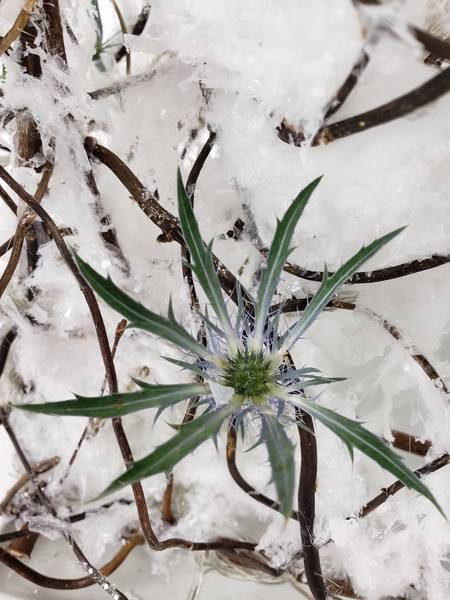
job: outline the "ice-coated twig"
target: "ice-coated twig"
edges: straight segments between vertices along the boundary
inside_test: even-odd
[[[361,518],[365,517],[388,500],[388,498],[392,496],[405,487],[401,482],[398,480],[386,488],[382,489],[381,493],[361,508],[355,516]],[[449,464],[450,460],[450,454],[446,453],[424,466],[418,469],[414,472],[419,478],[434,472]]]
[[[12,27],[0,42],[0,56],[6,52],[11,45],[19,36],[27,25],[33,12],[35,6],[38,0],[26,0],[25,3]]]

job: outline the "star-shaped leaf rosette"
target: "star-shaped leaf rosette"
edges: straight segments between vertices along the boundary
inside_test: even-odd
[[[178,172],[178,206],[181,229],[191,256],[191,267],[210,305],[201,316],[207,335],[207,345],[200,344],[177,320],[169,303],[167,318],[151,311],[119,289],[110,278],[104,278],[75,254],[76,260],[82,274],[100,297],[130,322],[128,326],[145,330],[179,347],[187,355],[184,361],[171,361],[195,374],[197,382],[177,384],[149,384],[138,380],[139,391],[92,398],[77,396],[75,400],[21,406],[17,408],[41,413],[106,418],[120,417],[129,413],[149,408],[157,408],[159,412],[194,397],[199,397],[197,416],[191,421],[175,427],[177,433],[146,457],[136,462],[105,490],[106,494],[158,473],[169,472],[185,457],[207,440],[216,439],[224,423],[234,423],[236,427],[256,426],[259,435],[256,445],[265,444],[281,511],[286,517],[291,514],[295,488],[295,447],[286,431],[291,424],[303,426],[298,417],[299,409],[308,413],[327,427],[346,444],[352,457],[354,447],[364,453],[410,488],[425,496],[442,512],[434,496],[421,481],[385,443],[359,423],[322,406],[307,389],[340,380],[322,377],[316,368],[293,368],[289,353],[339,289],[366,261],[405,228],[398,229],[365,246],[329,277],[325,267],[322,285],[293,326],[281,328],[281,308],[276,311],[269,310],[284,266],[292,250],[290,246],[296,225],[311,195],[319,183],[318,178],[300,192],[277,225],[265,266],[262,270],[256,299],[237,282],[238,306],[230,312],[222,292],[212,256],[212,242],[205,246],[180,174]]]

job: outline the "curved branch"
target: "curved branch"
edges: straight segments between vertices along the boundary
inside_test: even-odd
[[[412,91],[398,98],[375,109],[321,128],[311,142],[311,146],[325,145],[329,143],[389,122],[405,116],[418,109],[436,100],[450,90],[450,69],[445,69],[433,78]],[[302,132],[297,133],[282,124],[278,131],[278,137],[284,142],[298,146],[305,142],[305,138]]]
[[[361,508],[358,514],[359,518],[364,518],[371,512],[380,506],[389,498],[406,486],[398,480],[388,487],[382,489],[381,493]],[[450,454],[447,453],[442,455],[427,465],[413,472],[421,479],[423,476],[434,472],[449,464],[450,460]]]
[[[352,277],[347,280],[346,284],[361,284],[381,282],[390,280],[410,275],[441,266],[450,262],[450,255],[445,255],[433,254],[430,258],[424,259],[418,259],[390,267],[369,271],[355,273]],[[291,263],[285,263],[284,271],[298,277],[309,281],[320,282],[323,280],[323,272],[319,271],[309,270]],[[263,256],[267,256],[269,250],[265,248],[260,250]],[[329,273],[330,277],[334,273]]]
[[[24,578],[41,587],[52,589],[67,590],[74,590],[88,587],[98,582],[92,576],[88,576],[77,579],[61,579],[47,576],[40,573],[30,567],[0,548],[0,562],[11,569],[17,574]],[[100,569],[99,573],[105,577],[111,575],[124,561],[133,549],[138,545],[142,544],[144,540],[143,536],[139,534],[135,534],[130,537],[113,558]],[[125,596],[120,596],[125,600]]]
[[[0,56],[6,52],[11,45],[20,35],[27,25],[33,12],[35,6],[38,0],[27,0],[24,5],[12,27],[4,37],[0,40]]]
[[[181,245],[185,246],[178,220],[168,211],[161,206],[157,200],[119,157],[109,150],[97,143],[94,138],[86,138],[85,145],[88,155],[95,157],[112,171],[126,188],[147,217],[163,231],[162,235],[158,237],[158,241],[163,242],[175,241]],[[221,262],[214,254],[213,261],[216,268],[220,283],[222,288],[235,304],[237,304],[236,285],[236,278]]]
[[[228,470],[233,479],[241,489],[253,498],[262,504],[280,513],[280,504],[276,501],[258,492],[243,478],[236,465],[236,445],[237,439],[234,419],[228,426],[226,453]],[[297,521],[299,520],[298,511],[292,511],[291,518]]]

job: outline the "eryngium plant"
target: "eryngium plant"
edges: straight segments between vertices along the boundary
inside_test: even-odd
[[[237,283],[238,309],[230,316],[212,259],[212,241],[207,247],[203,241],[190,202],[178,172],[178,205],[181,228],[191,256],[191,267],[206,296],[214,315],[209,316],[207,310],[201,315],[207,335],[207,346],[201,344],[176,320],[170,301],[167,318],[152,312],[120,290],[109,277],[105,279],[75,254],[80,271],[99,296],[129,321],[128,326],[143,329],[174,344],[188,355],[185,361],[168,360],[195,374],[198,382],[178,384],[149,384],[138,380],[139,391],[92,398],[77,396],[74,400],[19,407],[31,411],[50,414],[110,418],[149,408],[158,408],[158,413],[190,398],[197,397],[202,413],[190,422],[175,427],[177,433],[147,456],[136,462],[107,488],[103,494],[108,494],[132,483],[155,474],[169,471],[186,456],[207,440],[216,439],[223,424],[229,422],[245,428],[249,421],[259,424],[259,438],[256,444],[265,444],[281,511],[286,517],[291,514],[295,485],[294,445],[286,432],[290,424],[302,425],[296,417],[295,409],[302,409],[325,425],[345,443],[352,457],[354,447],[363,452],[407,486],[424,495],[442,512],[431,492],[388,446],[359,423],[322,406],[305,390],[338,380],[322,377],[314,367],[297,369],[291,364],[289,352],[318,316],[342,284],[366,261],[404,229],[398,229],[364,247],[329,277],[325,267],[322,285],[302,315],[294,324],[283,331],[279,329],[281,308],[271,313],[270,307],[284,265],[291,251],[290,244],[297,223],[320,178],[314,181],[300,192],[277,225],[266,263],[262,269],[257,298]]]

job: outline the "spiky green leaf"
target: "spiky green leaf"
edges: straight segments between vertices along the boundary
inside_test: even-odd
[[[212,242],[206,247],[199,230],[198,224],[190,202],[185,190],[180,171],[178,168],[177,178],[178,192],[178,206],[180,222],[184,238],[189,249],[191,257],[191,266],[217,317],[229,340],[238,343],[232,327],[212,257]]]
[[[349,260],[343,265],[329,278],[326,267],[325,266],[322,284],[300,319],[292,326],[284,337],[282,348],[285,351],[289,350],[310,326],[332,298],[335,293],[358,269],[363,264],[369,259],[385,245],[404,230],[404,226],[376,240],[367,246],[362,248]]]
[[[164,317],[148,309],[128,295],[115,285],[109,276],[105,278],[98,273],[77,255],[75,251],[71,251],[82,274],[97,294],[109,305],[129,321],[128,327],[136,327],[152,333],[192,353],[210,361],[215,361],[214,356],[185,330],[175,318],[171,303],[169,301],[168,318]]]
[[[260,413],[262,428],[259,443],[264,443],[267,447],[269,463],[272,471],[272,480],[275,485],[280,506],[280,511],[285,517],[289,517],[292,511],[295,486],[295,466],[294,455],[295,447],[288,437],[283,426],[275,416],[267,413],[262,412]]]
[[[288,370],[277,373],[276,378],[280,380],[291,379],[298,377],[309,377],[311,373],[320,373],[320,369],[306,367],[305,368],[293,370]]]
[[[201,384],[187,383],[185,384],[159,385],[146,384],[144,388],[138,391],[129,393],[120,393],[99,397],[86,397],[76,395],[76,400],[71,400],[38,404],[32,404],[16,405],[17,408],[32,412],[55,415],[70,416],[82,416],[100,418],[112,418],[119,417],[148,408],[159,408],[163,410],[189,398],[204,394],[206,390],[205,386]]]
[[[297,224],[309,199],[321,180],[320,176],[302,190],[294,200],[280,221],[277,220],[277,225],[274,237],[272,241],[266,262],[262,270],[255,310],[255,331],[254,336],[257,343],[261,343],[265,324],[270,306],[273,300],[273,296],[279,281],[282,270],[292,250],[290,244]]]
[[[165,443],[159,446],[149,455],[133,464],[130,469],[118,478],[103,492],[102,497],[123,487],[158,473],[169,472],[185,457],[207,440],[216,438],[222,425],[226,421],[233,411],[228,405],[217,409],[211,410],[185,424],[180,426],[177,434]]]
[[[202,363],[188,363],[188,362],[175,359],[169,357],[161,356],[165,360],[179,367],[183,370],[188,370],[202,377],[206,377],[206,372],[202,370],[199,365]]]
[[[339,377],[335,378],[317,377],[314,378],[307,378],[299,382],[294,383],[286,386],[286,390],[289,394],[289,392],[301,390],[305,388],[310,387],[327,384],[331,384],[332,383],[346,380],[346,378],[341,378]]]
[[[354,447],[358,449],[386,470],[392,474],[407,487],[415,490],[431,501],[445,517],[441,507],[431,492],[422,482],[404,463],[401,457],[391,450],[382,440],[362,426],[359,422],[352,420],[307,399],[299,396],[291,397],[291,401],[316,418],[340,438],[349,448],[351,455]]]

